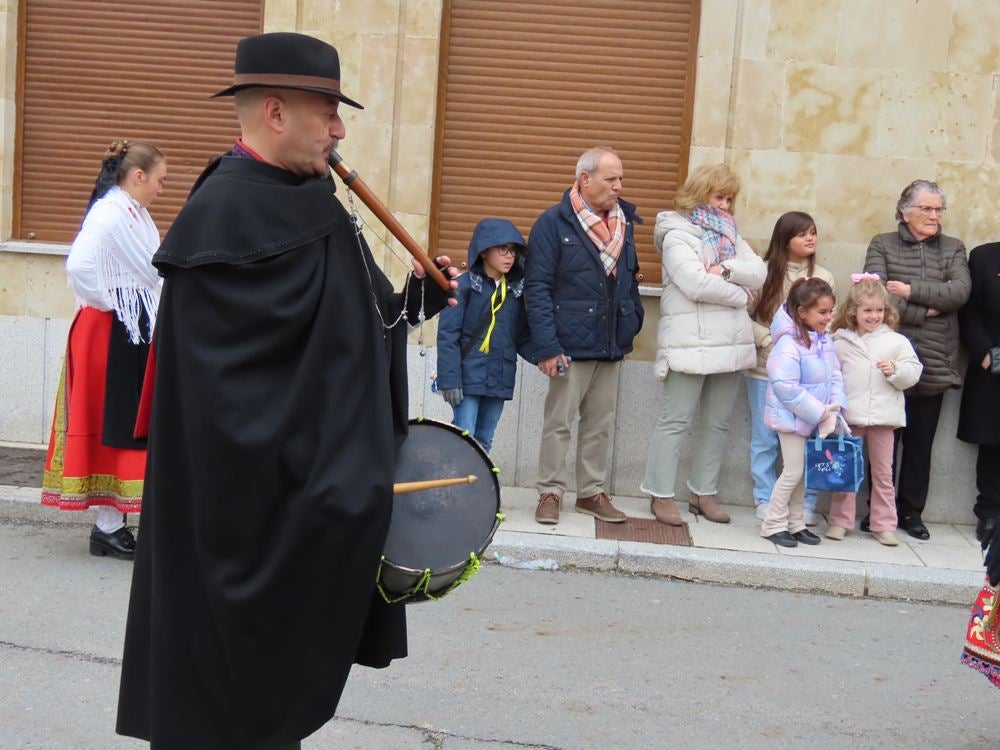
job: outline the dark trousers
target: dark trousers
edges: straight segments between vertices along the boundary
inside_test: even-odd
[[[976,467],[976,481],[978,494],[974,508],[975,515],[979,518],[1000,518],[1000,445],[979,445]]]
[[[893,470],[895,476],[898,461],[899,467],[896,488],[897,515],[900,520],[914,514],[921,514],[925,508],[929,485],[932,449],[943,400],[943,393],[931,396],[905,396],[906,426],[895,431],[894,437]],[[902,447],[902,459],[898,459]]]

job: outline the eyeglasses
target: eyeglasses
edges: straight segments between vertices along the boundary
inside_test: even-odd
[[[506,246],[497,246],[497,252],[500,256],[504,257],[516,254],[517,250],[516,246]]]
[[[934,213],[940,215],[944,215],[947,209],[945,207],[925,206],[920,205],[912,207],[920,211],[923,215],[928,216]]]

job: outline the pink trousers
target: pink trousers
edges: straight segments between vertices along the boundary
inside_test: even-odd
[[[851,429],[854,434],[863,437],[867,448],[871,477],[870,528],[872,532],[894,531],[897,527],[897,516],[892,471],[893,443],[894,428],[881,426],[864,427],[851,425]],[[855,517],[856,493],[832,493],[828,521],[831,526],[838,526],[848,529],[854,528]]]

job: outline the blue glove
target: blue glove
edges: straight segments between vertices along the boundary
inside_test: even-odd
[[[463,392],[461,388],[452,388],[448,389],[443,389],[439,391],[444,401],[453,407],[457,407],[463,400]]]

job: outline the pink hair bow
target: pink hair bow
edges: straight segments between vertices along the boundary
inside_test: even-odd
[[[850,276],[852,283],[857,283],[861,281],[866,280],[881,281],[880,277],[874,273],[855,273]]]

